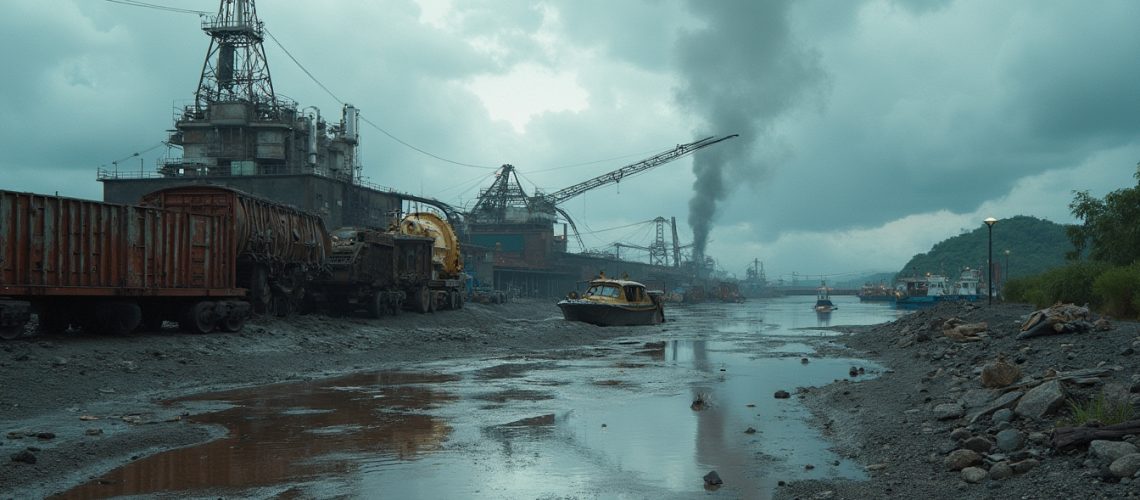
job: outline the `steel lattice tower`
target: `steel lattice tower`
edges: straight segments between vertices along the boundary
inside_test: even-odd
[[[215,17],[203,20],[202,28],[211,38],[195,98],[196,109],[203,112],[211,102],[247,102],[253,104],[260,117],[271,118],[277,117],[279,105],[274,92],[269,69],[263,46],[263,24],[257,17],[254,0],[221,0],[218,13]]]

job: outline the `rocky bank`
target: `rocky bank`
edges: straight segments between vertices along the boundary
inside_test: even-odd
[[[862,463],[871,478],[867,481],[808,481],[780,485],[777,498],[825,499],[913,498],[936,499],[986,498],[1003,499],[1104,498],[1140,497],[1139,437],[1126,431],[1111,438],[1072,446],[1056,446],[1057,428],[1068,425],[1074,414],[1073,406],[1100,397],[1136,406],[1140,399],[1140,329],[1135,322],[1102,321],[1058,326],[1055,330],[1076,331],[1018,339],[1022,326],[1035,310],[1027,305],[999,304],[945,303],[881,325],[848,328],[825,349],[876,360],[889,370],[870,381],[857,376],[820,388],[800,388],[795,395],[812,410],[816,422],[840,454]],[[1103,422],[1094,421],[1081,431],[1102,430]]]

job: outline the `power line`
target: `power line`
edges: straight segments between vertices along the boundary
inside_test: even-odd
[[[104,0],[108,2],[130,6],[143,7],[158,10],[178,13],[195,14],[201,16],[208,15],[212,12],[178,8],[132,0]]]
[[[420,153],[438,160],[460,166],[483,169],[495,170],[497,167],[470,164],[456,161],[436,155],[413,145],[397,137],[365,117],[360,115],[360,120],[374,128],[396,142]],[[344,105],[345,103],[304,66],[301,62],[288,51],[284,46],[267,28],[263,30],[270,38],[299,69],[339,104]]]

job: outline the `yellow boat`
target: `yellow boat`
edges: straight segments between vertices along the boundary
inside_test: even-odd
[[[626,280],[610,279],[601,274],[597,279],[590,281],[588,290],[579,298],[573,291],[568,299],[557,302],[566,320],[584,322],[602,326],[625,326],[658,324],[664,322],[664,310],[662,293],[648,291],[644,285],[638,282]]]

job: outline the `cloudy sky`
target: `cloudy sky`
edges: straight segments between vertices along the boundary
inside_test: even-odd
[[[1067,224],[1073,189],[1098,195],[1131,185],[1140,155],[1140,29],[1140,1],[775,1],[573,0],[538,2],[491,0],[398,0],[305,2],[261,0],[257,13],[281,45],[265,40],[276,92],[333,118],[341,113],[338,100],[353,103],[380,129],[362,128],[364,174],[371,182],[469,207],[501,163],[516,165],[526,189],[556,190],[707,135],[741,134],[739,138],[565,202],[588,247],[600,249],[616,241],[646,245],[653,236],[648,219],[676,216],[683,242],[702,241],[723,270],[741,275],[752,258],[763,260],[770,277],[898,270],[915,253],[927,251],[936,241],[979,227],[983,218],[1031,215]],[[0,24],[4,77],[0,82],[0,188],[100,199],[97,168],[153,170],[177,107],[193,98],[208,43],[197,15],[95,0],[7,0]],[[216,12],[217,0],[150,0],[151,4]],[[332,92],[324,91],[288,58],[282,46]],[[472,168],[432,158],[391,139],[386,133],[425,151]]]

